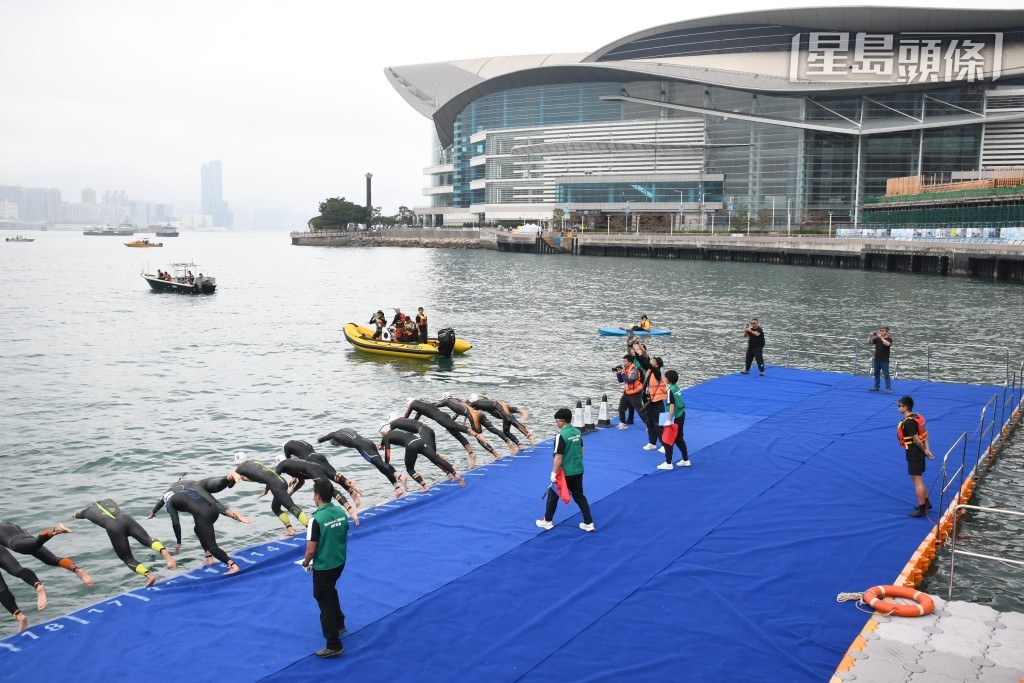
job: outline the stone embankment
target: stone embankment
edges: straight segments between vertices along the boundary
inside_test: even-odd
[[[368,247],[379,246],[471,249],[488,249],[497,250],[497,242],[493,239],[483,239],[480,230],[470,229],[425,229],[403,229],[345,232],[291,232],[292,245],[304,246],[351,247],[364,246]]]

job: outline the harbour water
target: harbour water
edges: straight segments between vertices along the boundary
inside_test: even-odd
[[[901,374],[942,380],[1003,382],[1006,351],[1013,365],[1024,355],[1022,336],[1013,329],[1024,313],[1020,285],[897,274],[728,263],[503,254],[481,251],[377,248],[327,249],[291,247],[286,233],[186,233],[142,254],[122,246],[123,240],[68,233],[35,233],[32,244],[7,244],[0,252],[2,375],[0,386],[0,518],[36,530],[61,521],[97,498],[112,497],[141,521],[169,483],[183,474],[209,476],[230,470],[232,453],[245,449],[270,462],[283,442],[350,426],[371,437],[389,412],[404,410],[405,398],[479,393],[504,399],[527,410],[538,436],[551,436],[553,409],[605,393],[615,405],[619,392],[611,369],[621,358],[622,340],[597,336],[597,328],[625,324],[645,313],[674,334],[649,345],[689,385],[740,369],[744,348],[741,331],[751,316],[759,317],[767,332],[766,362],[849,372],[867,367],[866,333],[884,323],[891,327]],[[473,351],[449,361],[382,359],[356,353],[343,340],[340,326],[394,306],[427,308],[433,331],[447,325],[475,345]],[[76,521],[73,534],[53,540],[54,548],[92,572],[96,585],[88,590],[71,575],[24,558],[48,585],[50,617],[137,586],[142,581],[119,563],[101,529]],[[250,527],[222,519],[218,537],[227,552],[280,534],[281,527],[256,485],[246,484],[224,493],[222,500],[255,521]],[[151,293],[139,273],[167,267],[171,261],[193,261],[219,281],[215,296],[191,297]],[[355,453],[326,448],[335,466],[362,485],[365,506],[390,498],[391,486]],[[994,569],[994,591],[1024,595],[1024,581],[1006,569]],[[469,464],[455,442],[439,434],[440,450],[462,469]],[[155,537],[174,542],[167,516],[144,523]],[[912,494],[893,441],[893,485]],[[186,526],[183,566],[196,567],[200,553]],[[23,607],[32,603],[28,586],[8,580]],[[310,492],[299,491],[295,502],[309,508]],[[0,635],[13,633],[13,622],[2,621]]]

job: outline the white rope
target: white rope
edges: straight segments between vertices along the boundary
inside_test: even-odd
[[[848,592],[844,593],[839,593],[836,598],[837,602],[854,601],[861,602],[863,593],[859,592]]]

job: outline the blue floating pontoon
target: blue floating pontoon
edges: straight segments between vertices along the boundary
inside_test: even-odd
[[[583,533],[576,505],[559,505],[552,532],[537,529],[551,467],[550,445],[467,472],[465,490],[448,484],[367,510],[350,533],[349,561],[339,585],[348,626],[343,657],[323,662],[311,654],[323,644],[309,576],[297,565],[305,544],[300,536],[234,553],[243,571],[236,577],[202,569],[158,583],[41,624],[0,641],[0,680],[135,680],[144,672],[179,680],[276,681],[343,679],[405,681],[759,680],[820,682],[829,679],[866,618],[835,595],[893,581],[932,526],[928,520],[907,518],[915,499],[895,430],[899,415],[891,396],[868,392],[870,378],[769,367],[766,376],[732,374],[688,389],[686,431],[693,467],[656,471],[663,455],[640,448],[646,442],[640,425],[585,435],[586,489],[598,531]],[[997,388],[898,380],[898,395],[911,394],[928,422],[933,451],[940,457],[963,431],[973,435],[980,410]],[[45,576],[52,592],[70,584],[57,572]],[[936,479],[938,463],[928,462],[926,484]],[[186,551],[195,557],[198,545],[189,537]]]
[[[632,331],[632,334],[638,336],[652,336],[671,335],[671,330],[657,329],[653,329],[649,331]],[[616,328],[599,328],[599,334],[603,336],[626,336],[629,332],[629,331]]]

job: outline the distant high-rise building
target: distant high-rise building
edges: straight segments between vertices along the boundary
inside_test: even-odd
[[[25,214],[25,201],[24,188],[20,186],[14,186],[0,185],[0,200],[4,200],[15,203],[18,207],[18,211],[19,217],[23,218]]]
[[[86,188],[81,191],[81,204],[96,204],[97,198],[96,190],[90,188]]]
[[[223,199],[222,190],[222,168],[220,160],[215,160],[201,165],[201,204],[203,213],[211,216],[215,226],[229,228],[233,227],[231,214],[227,202]]]
[[[22,215],[22,219],[28,221],[47,221],[49,213],[48,207],[50,198],[50,190],[46,188],[25,188],[24,193],[25,200]]]

